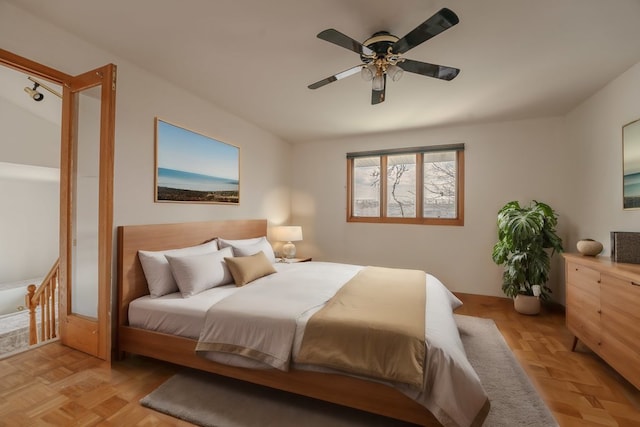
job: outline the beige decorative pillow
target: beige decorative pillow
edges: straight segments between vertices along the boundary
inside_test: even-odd
[[[233,277],[236,286],[242,286],[264,276],[277,272],[263,251],[260,251],[253,255],[244,257],[224,257],[225,261]]]

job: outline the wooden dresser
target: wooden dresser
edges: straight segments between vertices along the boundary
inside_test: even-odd
[[[640,389],[640,264],[613,263],[608,257],[589,257],[576,254],[563,254],[565,259],[566,285],[566,321],[568,329],[575,335],[574,348],[578,339],[594,351],[637,388]]]

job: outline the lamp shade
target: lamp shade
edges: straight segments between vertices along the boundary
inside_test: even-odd
[[[301,226],[280,226],[274,228],[273,232],[273,236],[274,240],[279,241],[289,242],[296,241],[300,241],[303,239]]]

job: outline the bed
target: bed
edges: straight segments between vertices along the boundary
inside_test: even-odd
[[[137,354],[258,384],[339,404],[425,426],[450,425],[460,425],[439,409],[429,411],[424,405],[409,397],[407,392],[384,382],[372,381],[361,377],[334,372],[300,369],[295,365],[287,371],[272,369],[256,369],[231,365],[199,356],[195,351],[197,344],[193,325],[198,323],[186,320],[184,325],[191,325],[191,331],[168,330],[156,327],[154,331],[146,328],[144,322],[134,318],[135,327],[130,324],[129,313],[130,303],[142,306],[153,299],[148,298],[149,289],[138,255],[139,250],[155,251],[199,245],[213,238],[238,239],[248,239],[267,235],[267,220],[234,220],[190,223],[124,226],[118,227],[118,258],[117,349],[121,357],[126,353]],[[473,420],[465,425],[480,425],[488,410],[488,399],[479,409]],[[215,302],[225,298],[233,289],[220,287],[211,298]],[[460,390],[460,401],[469,398],[468,384]],[[452,363],[451,369],[460,364],[465,365],[466,355],[459,362]],[[278,272],[286,270],[292,266],[278,266]],[[169,295],[165,300],[178,299]],[[156,298],[155,306],[163,298]],[[314,268],[323,268],[319,264]]]

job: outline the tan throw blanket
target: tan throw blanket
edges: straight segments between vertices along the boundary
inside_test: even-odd
[[[310,318],[306,326],[301,347],[295,362],[319,365],[365,376],[422,387],[425,356],[425,309],[426,299],[425,272],[416,270],[396,269],[376,267],[366,267],[343,286],[327,304]]]

